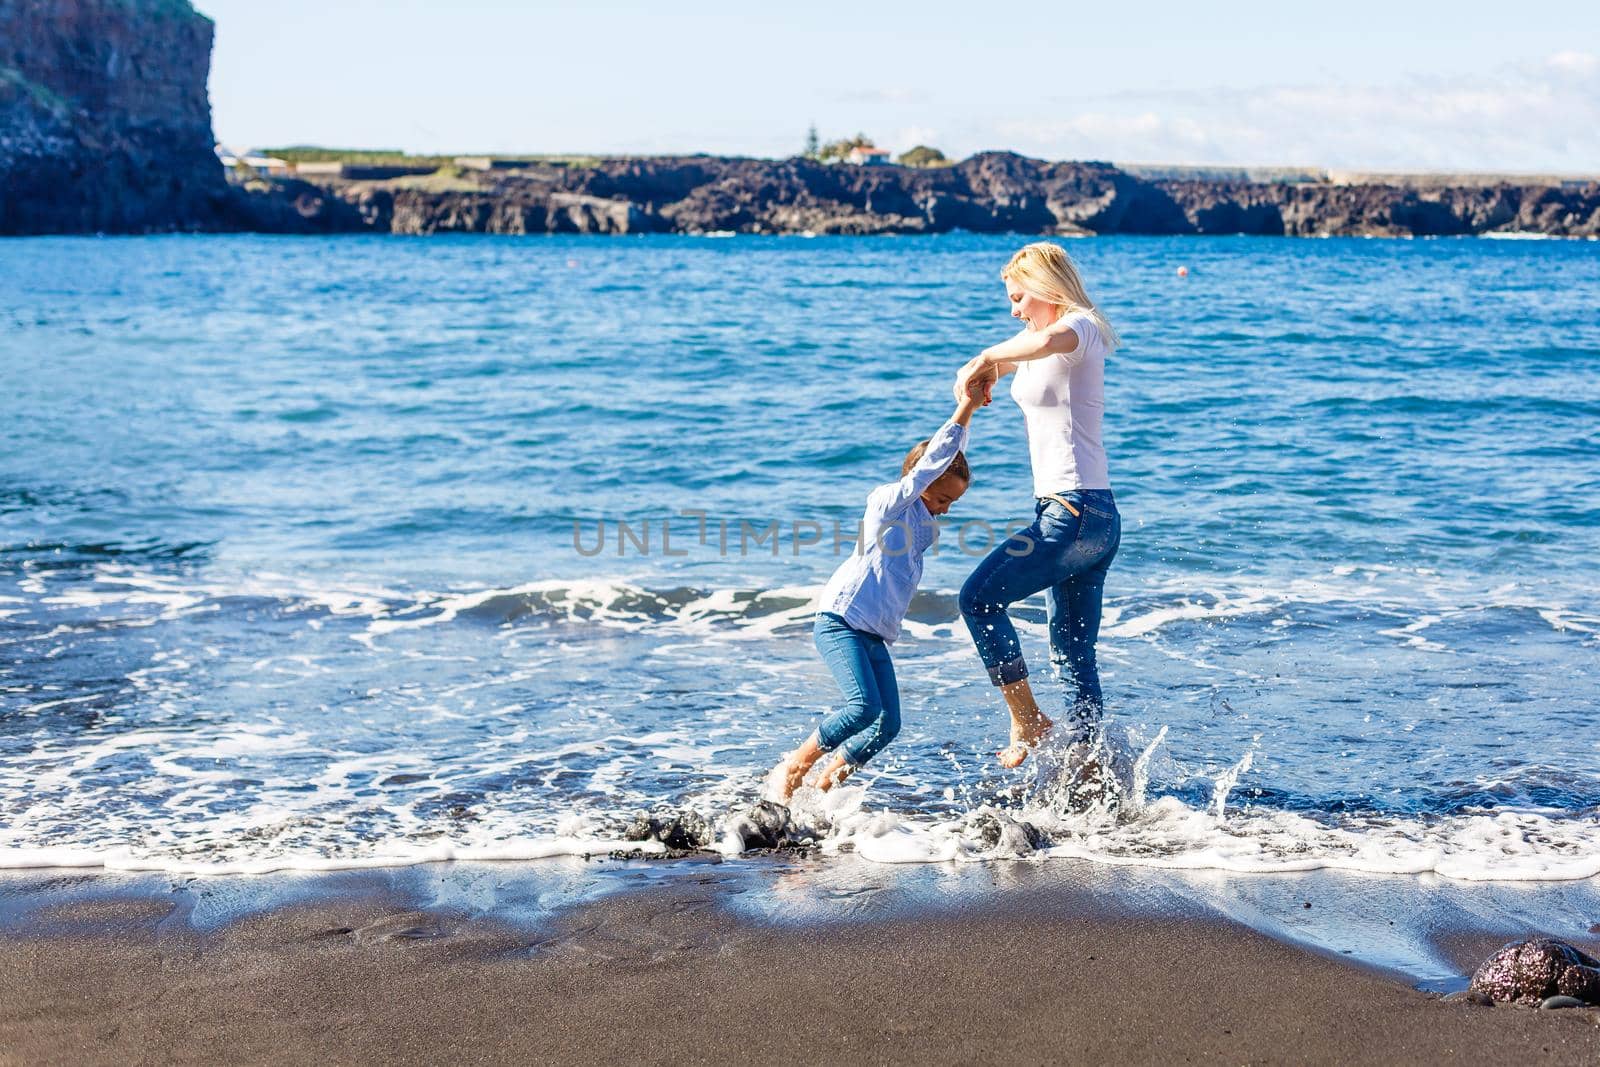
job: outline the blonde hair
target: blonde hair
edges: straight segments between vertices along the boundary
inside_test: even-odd
[[[1000,273],[1001,279],[1011,281],[1027,293],[1057,306],[1059,315],[1075,311],[1087,314],[1099,330],[1108,348],[1117,348],[1121,338],[1089,297],[1076,267],[1063,249],[1053,242],[1041,241],[1028,244],[1016,252]]]

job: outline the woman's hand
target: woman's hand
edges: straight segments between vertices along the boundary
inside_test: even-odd
[[[992,402],[992,390],[999,377],[997,368],[980,356],[971,360],[958,371],[954,385],[954,394],[958,403],[969,397],[984,406]]]

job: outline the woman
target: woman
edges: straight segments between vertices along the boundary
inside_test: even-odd
[[[1102,700],[1095,653],[1105,575],[1120,542],[1120,520],[1111,492],[1101,434],[1105,359],[1118,343],[1117,335],[1089,298],[1073,263],[1058,245],[1042,241],[1022,247],[1001,272],[1013,314],[1025,328],[1009,340],[988,349],[963,367],[956,381],[956,395],[981,396],[986,404],[999,377],[1014,375],[1011,394],[1025,415],[1034,486],[1035,521],[987,555],[962,587],[959,606],[992,681],[1000,689],[1011,716],[1010,744],[998,754],[1003,766],[1016,767],[1054,724],[1037,705],[1028,681],[1028,669],[1006,607],[1042,590],[1046,595],[1051,660],[1061,678],[1075,689],[1068,710],[1073,741],[1087,738],[1100,719]]]

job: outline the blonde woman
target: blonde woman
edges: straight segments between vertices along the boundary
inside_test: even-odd
[[[1095,653],[1105,576],[1120,542],[1120,520],[1111,490],[1101,436],[1105,359],[1118,344],[1117,334],[1088,297],[1076,267],[1059,245],[1038,241],[1019,250],[1001,272],[1013,316],[1025,325],[1013,338],[989,348],[961,369],[954,391],[987,402],[998,378],[1013,375],[1011,394],[1025,416],[1033,480],[1035,521],[991,552],[975,569],[961,590],[960,608],[993,684],[999,688],[1011,716],[1010,744],[998,754],[1002,765],[1016,767],[1055,724],[1036,703],[1008,605],[1045,591],[1051,660],[1063,682],[1073,688],[1067,711],[1072,741],[1087,739],[1101,719],[1102,697]]]

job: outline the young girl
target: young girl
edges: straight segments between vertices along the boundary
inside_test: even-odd
[[[805,742],[778,764],[769,778],[771,792],[786,803],[822,754],[840,749],[823,773],[819,786],[826,791],[876,755],[895,737],[901,727],[898,691],[888,645],[894,641],[922,574],[922,558],[937,536],[935,516],[943,515],[970,485],[970,474],[964,455],[971,415],[984,400],[965,396],[952,417],[932,437],[913,448],[903,461],[900,481],[882,485],[869,494],[858,548],[836,569],[819,600],[814,633],[818,650],[845,695],[846,703],[827,718]]]

